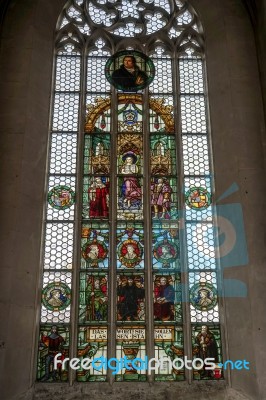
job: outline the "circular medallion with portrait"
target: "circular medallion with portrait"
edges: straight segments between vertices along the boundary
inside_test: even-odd
[[[155,74],[155,69],[154,65],[152,61],[149,57],[142,53],[138,51],[132,50],[125,50],[118,52],[108,59],[105,68],[105,74],[108,81],[116,88],[125,92],[135,92],[143,89],[149,85],[153,81]]]
[[[85,260],[93,267],[98,267],[98,263],[102,261],[107,257],[108,251],[106,246],[105,243],[94,239],[94,240],[86,242],[82,248],[82,255]]]
[[[179,249],[176,243],[171,242],[167,241],[161,241],[163,242],[158,242],[154,247],[154,257],[160,262],[165,265],[169,265],[169,264],[177,259],[179,254]]]
[[[58,210],[63,210],[69,208],[74,204],[75,198],[75,194],[73,190],[69,187],[64,185],[59,185],[54,187],[49,191],[48,196],[48,201],[51,206],[52,207]]]
[[[123,241],[118,247],[118,255],[119,259],[123,265],[124,265],[128,268],[133,268],[138,264],[141,262],[142,258],[143,252],[142,248],[138,242],[132,239],[130,239]]]
[[[52,311],[59,311],[63,310],[69,306],[71,299],[71,290],[65,283],[58,281],[60,282],[53,282],[44,287],[42,291],[42,302],[45,308],[46,308]]]
[[[217,291],[215,287],[213,285],[206,282],[207,283],[198,283],[192,286],[190,290],[190,300],[192,305],[198,310],[203,311],[207,311],[212,309],[216,306],[217,302]]]

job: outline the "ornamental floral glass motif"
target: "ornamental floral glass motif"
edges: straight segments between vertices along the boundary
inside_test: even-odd
[[[209,151],[209,131],[203,57],[204,47],[201,25],[192,7],[184,0],[71,0],[66,4],[59,21],[56,43],[55,78],[52,109],[44,252],[44,265],[39,338],[37,379],[44,382],[76,380],[81,382],[96,381],[169,381],[221,379],[223,375],[219,364],[222,360],[221,335],[218,299],[218,274],[215,257],[212,205],[212,180]],[[150,375],[135,366],[146,357],[189,358],[215,358],[215,370],[174,368],[165,362]],[[90,370],[80,367],[74,375],[65,364],[53,370],[54,356],[60,352],[62,361],[67,357],[91,358],[108,357],[126,358],[127,362],[114,375],[99,362]]]

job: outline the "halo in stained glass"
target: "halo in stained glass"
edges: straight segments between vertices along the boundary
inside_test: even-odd
[[[202,187],[190,187],[190,189],[186,192],[185,197],[185,201],[187,206],[192,209],[197,210],[201,210],[205,209],[209,207],[211,203],[211,195],[207,190],[206,188]]]
[[[58,281],[60,282],[54,282],[50,283],[45,287],[43,288],[42,295],[42,300],[44,307],[52,311],[59,311],[63,310],[69,306],[71,299],[71,290],[65,283]]]
[[[89,263],[91,267],[98,267],[98,263],[102,261],[107,257],[108,251],[106,246],[105,243],[99,240],[93,239],[92,241],[88,241],[82,248],[82,255],[85,260]]]
[[[137,161],[137,157],[136,154],[132,151],[128,151],[127,153],[123,154],[122,159],[125,162],[127,158],[132,158],[132,161],[135,165]]]
[[[63,210],[69,208],[74,204],[75,198],[75,192],[68,186],[63,185],[59,185],[54,187],[49,191],[48,196],[48,201],[51,206],[52,207],[58,210]]]
[[[116,53],[108,59],[105,68],[106,79],[116,88],[128,92],[135,92],[143,89],[149,85],[153,81],[155,74],[155,68],[152,60],[148,56],[138,51],[124,50]],[[130,120],[134,119],[134,115],[129,114]]]
[[[198,283],[192,286],[190,290],[190,300],[192,305],[197,309],[201,311],[207,311],[212,309],[216,306],[217,302],[217,292],[216,288],[212,285],[206,282],[202,283]]]

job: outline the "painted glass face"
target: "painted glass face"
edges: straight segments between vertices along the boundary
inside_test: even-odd
[[[149,85],[152,81],[154,79],[155,71],[154,65],[151,59],[144,54],[137,51],[129,51],[125,50],[117,53],[108,60],[105,68],[107,80],[116,88],[125,92],[135,92],[143,89]],[[128,112],[127,117],[129,124],[134,118],[134,113],[129,114]]]
[[[69,306],[71,299],[71,291],[69,287],[64,283],[59,281],[59,282],[55,281],[55,282],[50,283],[45,287],[44,287],[42,296],[43,302],[44,307],[52,311],[60,311],[65,309]]]

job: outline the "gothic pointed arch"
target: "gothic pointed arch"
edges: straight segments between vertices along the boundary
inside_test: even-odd
[[[55,44],[55,68],[51,120],[51,132],[46,215],[42,301],[38,363],[38,380],[49,382],[73,379],[68,366],[53,368],[54,356],[61,351],[61,361],[76,349],[80,364],[75,379],[80,382],[117,382],[216,380],[223,379],[220,313],[218,298],[219,278],[215,246],[214,219],[212,204],[213,180],[210,152],[210,132],[204,58],[204,39],[202,26],[197,14],[188,1],[177,0],[69,0],[59,18]],[[102,357],[124,359],[124,363],[116,373],[96,364],[88,370],[82,362],[85,357],[96,359]],[[141,359],[169,357],[169,365],[160,365],[151,377],[140,367]],[[194,361],[192,370],[185,368],[182,362],[185,356]],[[212,371],[206,369],[205,360],[212,357],[214,362]],[[176,366],[181,357],[181,367]]]

